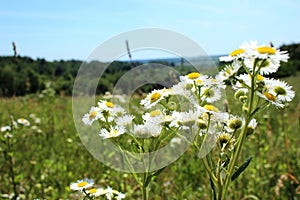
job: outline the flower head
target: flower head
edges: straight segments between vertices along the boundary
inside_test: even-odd
[[[86,192],[89,194],[94,197],[97,197],[105,194],[105,190],[102,188],[93,188],[91,189],[90,189]]]
[[[19,118],[17,121],[18,123],[24,126],[30,126],[30,123],[27,119],[23,118]]]
[[[109,130],[108,130],[104,128],[101,129],[100,132],[99,136],[103,138],[104,139],[110,138],[114,138],[119,136],[125,133],[125,128],[122,126],[114,126],[116,127],[111,126]]]
[[[86,179],[82,180],[78,180],[77,182],[73,183],[70,185],[70,189],[75,191],[82,190],[87,188],[91,188],[89,187],[93,186],[94,182],[92,179]]]
[[[11,127],[9,126],[4,126],[2,127],[1,128],[1,132],[10,132],[11,131]]]
[[[163,99],[168,96],[172,94],[174,94],[173,93],[172,89],[168,89],[164,88],[165,89],[155,90],[154,90],[146,96],[146,98],[141,101],[141,105],[143,105],[148,109],[152,107],[162,100]]]
[[[88,113],[83,116],[82,120],[86,125],[90,125],[95,121],[99,119],[101,116],[102,118],[102,115],[99,107],[95,107],[93,106]]]

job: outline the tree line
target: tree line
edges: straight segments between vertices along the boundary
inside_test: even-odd
[[[62,60],[49,62],[44,59],[33,59],[28,57],[14,56],[0,56],[0,96],[10,97],[13,96],[22,96],[35,93],[39,93],[46,88],[46,84],[50,82],[53,88],[57,94],[71,95],[75,78],[79,69],[83,62],[79,60],[70,60],[66,61]],[[106,68],[98,84],[97,93],[102,93],[112,89],[114,84],[118,81],[119,78],[134,66],[138,66],[143,63],[136,62],[134,63],[115,61]],[[286,50],[289,52],[290,58],[288,63],[283,63],[277,74],[273,75],[275,78],[294,75],[300,70],[300,44],[291,44],[289,45],[283,45],[279,48],[282,50]],[[175,69],[183,74],[192,70],[192,67],[178,67]],[[92,67],[103,66],[105,63],[95,62],[85,63],[85,64]],[[163,64],[173,67],[171,63],[164,62]],[[149,85],[147,89],[152,89]]]

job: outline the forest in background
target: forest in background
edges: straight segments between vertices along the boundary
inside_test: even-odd
[[[40,93],[47,88],[50,84],[56,94],[67,95],[72,95],[73,84],[79,69],[82,63],[80,60],[71,60],[65,61],[63,60],[50,62],[44,59],[37,59],[35,60],[29,57],[15,56],[0,56],[0,96],[4,97],[21,96],[36,93]],[[132,63],[128,62],[115,61],[109,65],[109,66],[101,77],[101,80],[98,84],[97,93],[100,94],[112,89],[114,84],[118,81],[119,78],[133,67],[144,63],[136,62]],[[300,43],[296,44],[282,45],[279,49],[288,51],[290,56],[288,63],[283,63],[279,71],[275,74],[276,78],[291,76],[296,74],[296,72],[300,70]],[[193,67],[189,66],[174,66],[174,63],[165,61],[157,61],[159,63],[173,67],[178,71],[183,74],[193,71]],[[88,66],[96,67],[105,65],[105,63],[95,61],[88,63],[86,63]],[[218,67],[222,69],[223,63],[217,63]],[[153,60],[149,62],[156,62]]]

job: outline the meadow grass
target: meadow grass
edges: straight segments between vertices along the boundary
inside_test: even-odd
[[[141,195],[139,187],[131,175],[116,171],[102,164],[91,156],[83,145],[75,128],[72,113],[72,98],[63,96],[41,99],[36,96],[14,98],[0,98],[0,127],[10,124],[10,115],[16,119],[23,117],[31,121],[31,127],[24,127],[15,131],[12,140],[13,148],[12,152],[14,173],[18,191],[23,195],[24,199],[79,199],[78,195],[69,189],[70,183],[83,178],[91,178],[95,180],[96,184],[102,187],[110,186],[127,194],[125,199],[138,199]],[[300,144],[299,136],[300,130],[300,89],[299,85],[300,75],[283,79],[291,85],[296,92],[296,97],[284,111],[272,107],[264,111],[258,118],[258,126],[254,134],[249,136],[242,152],[241,162],[253,155],[253,159],[248,168],[234,184],[230,189],[230,199],[294,199],[299,198],[300,164],[300,152],[298,148]],[[209,178],[203,166],[193,151],[189,149],[178,161],[170,165],[166,169],[151,186],[151,199],[209,199],[210,193]],[[10,178],[9,164],[2,155],[0,162],[0,195],[13,193],[13,185]],[[238,112],[237,106],[232,98],[232,91],[227,89],[229,108],[233,113]],[[33,119],[28,116],[33,113],[41,120],[40,124],[35,124]],[[5,150],[5,146],[1,143],[0,150],[2,154]]]

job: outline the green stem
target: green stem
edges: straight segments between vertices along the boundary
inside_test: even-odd
[[[142,199],[145,200],[149,200],[149,191],[147,186],[143,186],[142,189]]]
[[[248,104],[248,111],[246,115],[245,124],[241,133],[238,138],[237,143],[235,150],[232,155],[230,161],[227,174],[225,180],[223,189],[222,194],[220,200],[224,200],[226,196],[229,185],[230,184],[232,175],[238,158],[241,152],[242,147],[247,134],[247,129],[248,125],[251,120],[252,116],[252,112],[254,100],[255,91],[256,77],[255,66],[256,68],[256,61],[255,61],[251,78],[251,83],[250,100]]]

